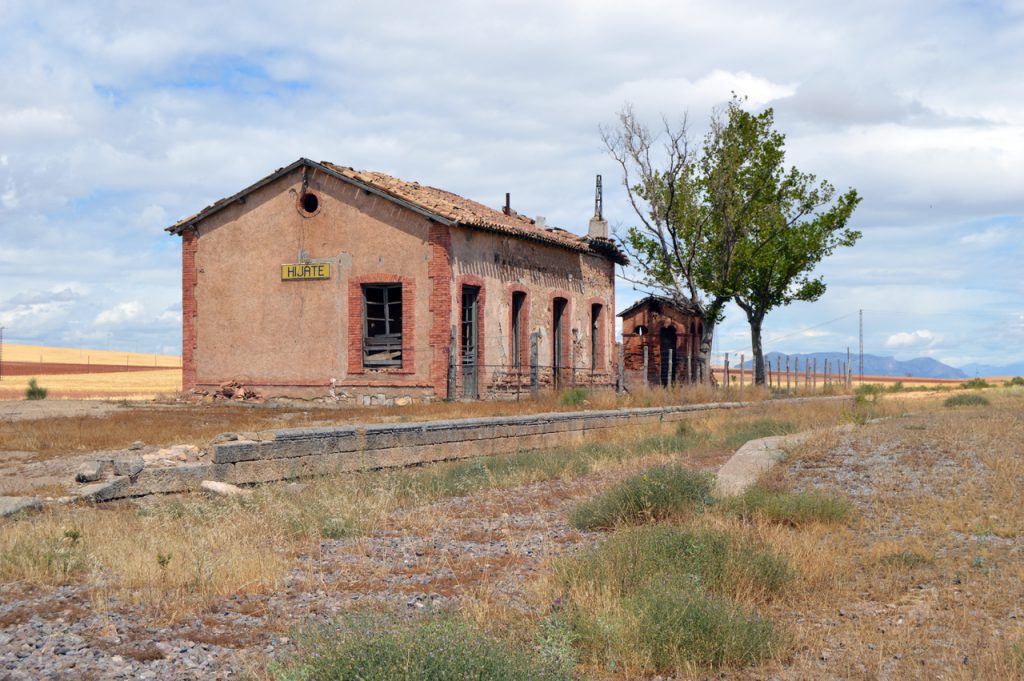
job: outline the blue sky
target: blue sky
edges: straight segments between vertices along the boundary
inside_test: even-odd
[[[601,146],[598,130],[628,101],[645,120],[687,115],[698,140],[713,108],[739,92],[755,107],[774,106],[791,163],[865,197],[853,221],[865,237],[820,266],[830,289],[820,301],[773,312],[765,324],[766,351],[811,352],[857,346],[857,309],[865,309],[865,351],[902,357],[929,356],[955,364],[1024,360],[1024,1],[927,3],[891,1],[849,3],[639,2],[329,3],[307,7],[265,3],[0,2],[0,236],[0,323],[13,341],[176,353],[180,348],[180,242],[162,228],[302,156],[383,172],[447,189],[497,207],[509,191],[516,210],[582,233],[591,214],[594,174],[604,174],[606,218],[621,230],[632,222],[615,166]],[[731,309],[715,343],[717,352],[750,353],[743,315]],[[625,282],[618,287],[620,309],[639,295]]]

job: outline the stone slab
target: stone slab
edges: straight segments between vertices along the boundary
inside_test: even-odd
[[[5,496],[0,496],[0,517],[8,517],[19,513],[38,509],[42,507],[42,500],[37,497],[27,497],[21,496],[17,497]]]

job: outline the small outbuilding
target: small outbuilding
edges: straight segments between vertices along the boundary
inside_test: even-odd
[[[182,239],[183,388],[213,391],[224,383],[237,382],[267,395],[321,397],[367,404],[401,400],[512,395],[531,388],[531,340],[536,339],[536,374],[539,385],[614,385],[614,266],[627,260],[609,236],[599,206],[584,237],[515,213],[507,200],[503,209],[494,209],[443,190],[383,174],[301,159],[168,228]]]
[[[698,310],[692,306],[679,304],[667,297],[651,295],[638,301],[619,314],[622,319],[622,337],[624,370],[629,378],[627,382],[632,385],[644,382],[653,386],[666,386],[699,381],[698,360],[700,340],[703,333],[703,320]],[[647,373],[644,378],[645,354]]]

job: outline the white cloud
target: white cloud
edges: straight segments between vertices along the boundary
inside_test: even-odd
[[[229,4],[208,6],[195,0],[135,7],[132,22],[118,21],[118,5],[16,0],[4,4],[0,118],[0,291],[49,291],[72,282],[91,287],[88,299],[0,305],[0,314],[19,314],[18,325],[30,323],[29,305],[40,305],[41,334],[104,337],[114,325],[129,344],[137,334],[153,334],[152,348],[176,342],[171,301],[180,298],[179,244],[159,229],[303,155],[390,173],[440,186],[496,206],[508,190],[516,207],[572,230],[586,227],[595,172],[605,174],[605,211],[612,223],[632,223],[615,167],[601,149],[596,129],[629,99],[646,121],[688,113],[698,141],[711,109],[735,91],[755,106],[774,105],[791,163],[865,196],[853,222],[865,232],[861,243],[820,265],[830,290],[818,304],[796,304],[769,314],[764,334],[769,338],[867,308],[867,350],[885,347],[901,328],[929,329],[938,339],[924,349],[937,352],[960,341],[980,356],[1003,354],[1008,343],[1004,311],[1019,306],[1020,226],[1024,208],[1019,179],[1024,162],[1024,90],[1007,86],[1007,74],[1024,72],[1024,21],[1018,0],[995,6],[946,2],[923,12],[914,0],[871,4],[637,1],[548,3],[537,0],[491,5],[398,2],[377,6],[318,5],[298,14],[279,4],[254,2],[244,13]],[[837,350],[856,340],[855,318],[785,338],[779,351]],[[720,330],[742,342],[748,331],[742,314],[733,308]],[[968,331],[982,321],[996,331],[978,340]]]
[[[928,348],[934,345],[941,340],[940,336],[926,329],[922,329],[911,332],[900,332],[892,335],[885,341],[885,346],[889,348],[899,349],[904,348]]]
[[[142,303],[138,301],[130,301],[115,305],[114,307],[103,311],[98,314],[95,320],[96,325],[113,326],[120,325],[138,319],[142,314],[144,309]]]

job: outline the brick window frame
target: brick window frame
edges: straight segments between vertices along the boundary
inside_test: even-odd
[[[509,303],[509,339],[508,368],[511,372],[516,370],[515,359],[512,352],[515,344],[512,335],[514,331],[514,305],[513,301],[516,294],[524,295],[523,303],[520,309],[519,339],[519,371],[528,370],[530,365],[530,309],[531,297],[527,287],[513,283],[507,289],[507,299]]]
[[[348,285],[348,374],[372,375],[377,374],[414,374],[416,364],[414,338],[415,339],[416,282],[413,278],[387,273],[374,274],[350,277]],[[403,359],[401,367],[363,367],[363,288],[363,284],[402,284],[402,351]]]

